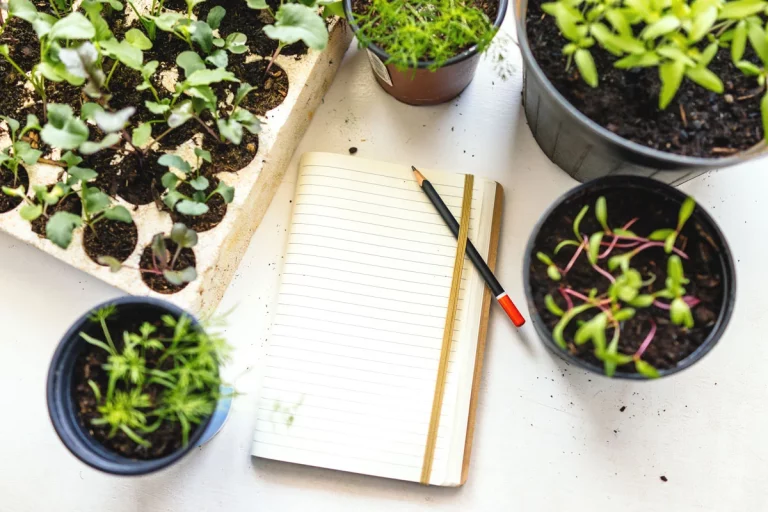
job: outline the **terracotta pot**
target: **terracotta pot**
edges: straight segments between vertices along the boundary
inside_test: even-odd
[[[594,122],[569,103],[553,86],[535,60],[529,44],[526,26],[526,13],[529,0],[516,0],[516,16],[518,40],[524,63],[524,77],[523,102],[528,123],[538,144],[551,161],[581,182],[613,174],[628,174],[649,177],[674,185],[678,185],[708,171],[742,163],[767,153],[765,144],[761,144],[750,150],[725,158],[704,158],[684,156],[653,149],[623,138]]]
[[[367,48],[367,52],[375,78],[384,90],[399,101],[413,105],[431,105],[443,103],[456,97],[468,86],[473,79],[481,56],[476,46],[468,49],[445,62],[443,66],[434,71],[430,71],[431,61],[420,62],[418,67],[400,71],[393,64],[384,64],[390,57],[383,49],[371,43]],[[356,35],[359,28],[355,22],[352,7],[352,0],[343,0],[344,8],[347,19]],[[499,0],[499,7],[494,26],[498,28],[504,19],[507,10],[508,0]]]

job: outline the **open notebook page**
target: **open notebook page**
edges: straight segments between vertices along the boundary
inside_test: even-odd
[[[322,153],[309,153],[301,161],[293,215],[259,403],[253,450],[254,456],[404,480],[419,481],[428,430],[456,249],[455,239],[415,181],[409,167]],[[459,485],[484,286],[477,271],[465,261],[431,481],[434,485]],[[496,183],[475,179],[469,235],[482,255],[487,256]],[[456,217],[460,219],[464,176],[422,169]]]

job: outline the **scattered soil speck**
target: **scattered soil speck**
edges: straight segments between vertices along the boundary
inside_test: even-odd
[[[620,409],[620,412],[624,412],[626,410],[626,406],[622,406]]]
[[[358,148],[356,147],[350,147],[349,150],[349,154],[353,155],[357,153],[358,152]]]
[[[660,480],[663,482],[667,482],[668,480],[666,476],[662,475],[661,477],[660,475]]]

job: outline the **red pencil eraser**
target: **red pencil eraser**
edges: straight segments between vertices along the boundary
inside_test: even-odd
[[[525,322],[525,320],[521,314],[508,295],[505,293],[497,298],[500,305],[507,314],[513,323],[517,327],[521,327]]]

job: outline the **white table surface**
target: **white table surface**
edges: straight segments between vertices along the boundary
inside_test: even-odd
[[[521,106],[522,68],[518,49],[508,52],[516,71],[506,83],[496,77],[489,62],[484,62],[472,86],[455,102],[432,108],[413,108],[392,100],[374,83],[365,54],[352,49],[305,136],[223,302],[222,311],[234,307],[226,333],[237,351],[228,375],[245,394],[237,399],[225,429],[209,444],[162,473],[138,478],[119,478],[98,473],[76,460],[57,439],[46,412],[45,385],[49,361],[61,335],[73,320],[98,302],[120,295],[119,291],[0,233],[0,511],[150,512],[155,511],[347,511],[500,510],[541,511],[622,510],[727,511],[768,510],[768,379],[765,325],[768,302],[766,286],[768,164],[754,163],[701,177],[681,187],[711,212],[727,236],[737,262],[738,300],[728,331],[709,356],[678,376],[648,384],[611,381],[571,368],[548,354],[529,324],[518,333],[497,307],[492,310],[469,482],[461,489],[438,488],[250,458],[249,449],[256,415],[254,396],[279,276],[299,157],[305,151],[321,150],[345,153],[354,145],[364,157],[484,175],[500,182],[507,191],[497,276],[520,306],[524,306],[521,272],[524,245],[535,222],[551,202],[576,183],[546,159],[531,136]]]

